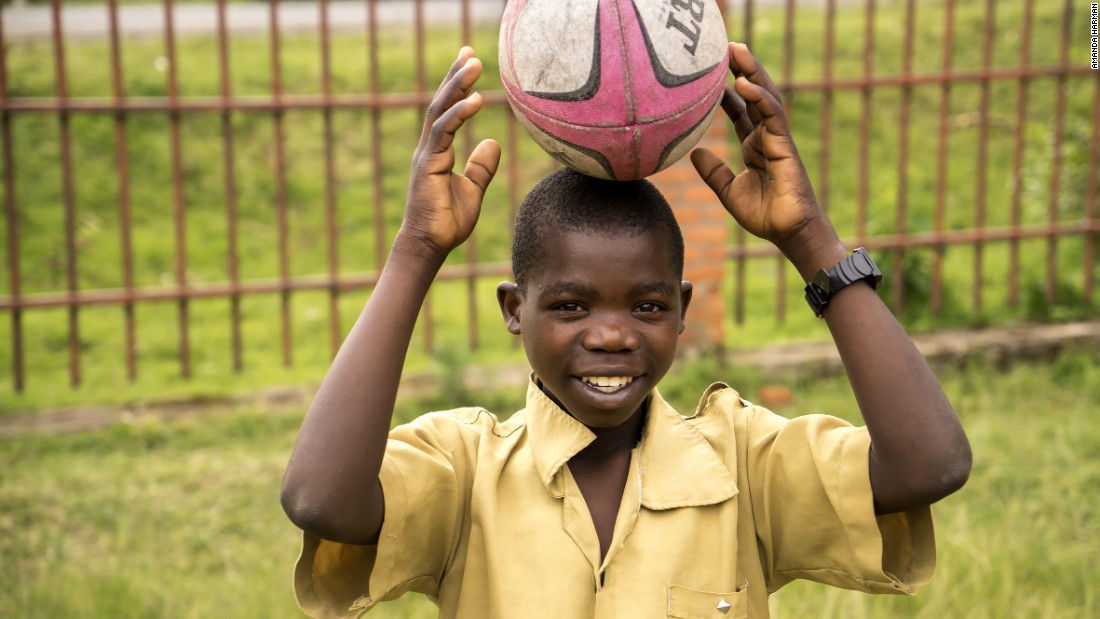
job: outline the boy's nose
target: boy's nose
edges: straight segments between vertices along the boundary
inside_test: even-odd
[[[603,320],[594,325],[585,332],[583,339],[583,345],[588,350],[610,352],[628,352],[638,349],[639,340],[635,331],[615,320]]]

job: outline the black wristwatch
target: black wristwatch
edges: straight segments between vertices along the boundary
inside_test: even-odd
[[[820,270],[805,288],[805,297],[817,317],[822,317],[825,307],[833,296],[842,289],[856,282],[864,281],[874,289],[879,289],[883,274],[864,248],[857,248],[853,253],[830,268]]]

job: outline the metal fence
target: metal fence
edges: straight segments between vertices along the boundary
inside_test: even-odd
[[[784,2],[782,32],[770,42],[782,61],[779,79],[789,113],[809,94],[820,131],[820,150],[812,156],[818,197],[828,209],[837,203],[830,194],[835,132],[847,130],[858,135],[856,161],[842,170],[856,177],[855,188],[840,197],[854,208],[844,229],[850,245],[889,251],[893,253],[891,303],[895,313],[905,310],[907,281],[927,280],[930,310],[938,314],[944,307],[946,250],[953,247],[972,247],[970,287],[970,312],[981,312],[988,286],[987,245],[1006,245],[1007,272],[1003,277],[1004,298],[997,300],[1015,308],[1021,301],[1021,242],[1037,238],[1045,243],[1042,298],[1052,306],[1070,268],[1081,277],[1075,291],[1082,303],[1093,302],[1096,264],[1098,139],[1100,123],[1100,73],[1091,68],[1088,48],[1089,8],[1069,0],[1057,3],[944,0],[940,2],[840,2],[833,0],[812,3]],[[795,78],[791,68],[808,57],[796,54],[796,15],[800,5],[811,5],[824,31],[819,41],[820,74]],[[849,48],[859,48],[861,69],[841,76],[834,70],[839,4],[863,12],[863,31]],[[895,167],[892,229],[882,225],[874,234],[868,229],[872,168]],[[896,138],[894,161],[874,160],[869,150],[876,108],[884,92],[898,97],[889,103],[888,129]],[[746,260],[776,253],[768,246],[747,247],[742,232],[730,254],[736,265],[734,300],[739,321],[744,314]],[[923,170],[933,172],[934,187],[914,190],[909,183],[914,173],[913,134],[936,135],[931,157],[923,158]],[[1012,152],[1010,188],[991,199],[988,182],[991,147]],[[1072,117],[1079,156],[1077,173],[1070,175],[1065,168],[1067,119]],[[752,44],[757,38],[754,2],[741,3],[741,39]],[[1044,213],[1025,213],[1025,184],[1044,183]],[[949,146],[960,115],[969,117],[973,129],[959,141],[973,146],[972,152],[958,153]],[[905,14],[886,41],[875,15],[887,6]],[[949,191],[948,180],[961,162],[973,176],[967,194]],[[1069,237],[1084,239],[1079,261],[1069,264],[1059,253],[1060,240]],[[931,252],[927,273],[907,275],[908,255],[921,248]],[[855,118],[838,119],[835,98],[851,92],[859,111]],[[941,31],[938,41],[919,38],[920,14],[931,13]],[[932,198],[931,212],[915,225],[912,203],[915,190]],[[782,320],[787,292],[784,263],[779,262],[776,311]],[[885,46],[901,64],[884,71],[875,64]],[[917,101],[934,102],[936,114],[914,119]],[[1048,169],[1027,169],[1027,156],[1049,158]],[[1086,105],[1066,111],[1071,86]],[[1029,124],[1044,127],[1043,140],[1028,139]],[[952,102],[964,89],[970,94],[969,108]],[[969,54],[960,51],[960,40],[980,41]],[[1053,110],[1036,110],[1036,90]],[[968,210],[969,221],[952,221],[950,214]],[[968,20],[960,30],[958,12],[966,8]],[[1068,199],[1080,202],[1073,213],[1064,208]],[[997,59],[996,42],[1005,48]],[[995,90],[1006,100],[997,103]],[[990,217],[999,211],[1008,217]],[[929,56],[940,61],[932,67]]]
[[[100,9],[67,7],[54,0],[45,14],[49,24],[13,23],[15,8],[0,11],[0,123],[5,211],[6,279],[0,310],[10,316],[11,383],[18,392],[25,386],[25,316],[42,309],[63,308],[67,315],[68,374],[73,385],[82,383],[81,310],[93,305],[121,308],[126,373],[131,382],[138,376],[136,309],[149,304],[175,304],[180,374],[191,375],[191,306],[197,299],[227,299],[232,367],[243,368],[242,299],[263,294],[276,299],[283,363],[294,361],[292,296],[307,291],[324,291],[330,304],[326,339],[334,352],[342,337],[340,296],[372,287],[394,229],[386,196],[385,130],[391,110],[423,110],[433,87],[425,51],[442,35],[454,49],[492,27],[506,0],[431,0],[293,3],[265,2],[258,23],[244,24],[245,7],[220,0],[204,10],[166,0],[157,7],[121,7],[113,0]],[[1094,287],[1097,208],[1098,128],[1100,124],[1100,74],[1088,66],[1087,11],[1068,0],[1059,9],[1057,33],[1043,32],[1041,60],[1036,61],[1036,2],[932,3],[841,0],[725,3],[731,33],[765,57],[786,96],[796,131],[812,127],[815,149],[803,153],[822,201],[851,243],[892,252],[892,305],[902,310],[914,252],[929,251],[932,310],[943,306],[945,257],[950,247],[970,247],[972,307],[979,311],[989,275],[988,246],[1007,246],[1007,302],[1019,301],[1022,243],[1037,239],[1045,244],[1045,296],[1053,304],[1065,269],[1080,273],[1079,296],[1091,303]],[[148,117],[163,120],[169,152],[170,233],[161,241],[173,248],[168,282],[150,284],[135,275],[133,218],[149,206],[134,197],[134,126]],[[55,240],[56,286],[27,286],[29,237],[22,230],[31,214],[17,171],[26,159],[17,146],[19,124],[31,116],[55,121],[59,192],[50,208],[61,212]],[[87,116],[112,119],[113,176],[118,249],[115,264],[84,263],[80,238],[79,163],[73,144],[73,125]],[[292,269],[294,216],[287,168],[288,114],[319,118],[323,264],[313,275]],[[371,210],[372,261],[360,265],[343,260],[338,153],[341,135],[333,116],[350,110],[364,114]],[[249,277],[241,272],[241,197],[248,183],[271,183],[276,269],[275,277]],[[195,248],[212,239],[188,236],[188,210],[207,199],[224,203],[224,281],[196,281],[190,275]],[[181,127],[193,117],[215,118],[221,185],[208,196],[185,192],[191,169]],[[508,276],[498,250],[485,262],[476,236],[466,245],[461,262],[447,266],[439,279],[466,282],[468,347],[479,346],[477,284],[480,278]],[[163,93],[129,91],[123,52],[135,36],[163,39]],[[13,86],[13,50],[35,35],[47,37],[52,59],[51,94]],[[182,93],[178,37],[206,31],[216,60],[199,68],[217,75],[215,92]],[[108,66],[109,93],[91,96],[72,94],[69,46],[75,40],[101,40],[98,63]],[[273,130],[266,179],[243,178],[234,125],[243,119],[261,119]],[[265,37],[269,70],[263,94],[236,92],[233,73],[234,41],[246,37]],[[731,292],[739,321],[752,286],[751,264],[774,259],[774,249],[738,235],[727,256],[732,263]],[[363,83],[355,92],[334,90],[332,42],[335,31],[357,31],[363,40]],[[531,178],[521,157],[515,121],[502,111],[505,158],[501,175],[511,213]],[[305,30],[314,40],[319,79],[308,87],[286,82],[287,37],[302,37]],[[408,32],[406,51],[417,70],[393,90],[384,85],[383,33]],[[934,134],[930,191],[910,185],[915,163],[913,137]],[[930,6],[943,19],[936,52],[940,65],[931,71],[922,62],[930,55],[917,12]],[[993,192],[985,171],[1009,144],[1014,174]],[[960,161],[969,162],[967,222],[952,216],[962,191],[949,183]],[[1027,131],[1034,125],[1036,88],[1051,108],[1039,145]],[[790,292],[781,260],[775,272],[775,313],[782,321]],[[88,270],[119,270],[118,286],[84,286],[81,274]],[[952,139],[961,115],[969,119],[973,152],[960,156]],[[1007,30],[1018,33],[1016,62],[997,61],[997,43]],[[1045,184],[1046,209],[1037,222],[1026,205],[1037,181]],[[978,57],[955,58],[961,36],[981,38]],[[857,71],[838,68],[841,47],[861,49]],[[1012,92],[1014,123],[994,123],[1005,92]],[[435,323],[430,305],[421,324],[423,347],[433,348]],[[1072,129],[1075,167],[1068,181],[1065,161],[1068,120]],[[1084,264],[1067,265],[1058,243],[1078,238],[1073,252]],[[890,128],[889,157],[875,151],[874,134]],[[1047,169],[1039,177],[1023,172],[1039,149]],[[894,170],[886,192],[875,186],[874,172],[885,167]],[[862,35],[855,41],[837,26],[862,18]],[[894,203],[888,226],[872,214],[882,201]],[[960,6],[979,19],[961,31],[956,18]],[[490,107],[506,109],[500,91],[485,91]],[[195,11],[207,11],[207,26],[181,21]],[[978,101],[975,110],[959,111],[962,92]],[[915,191],[932,198],[930,209],[913,205]],[[19,66],[24,83],[45,69]],[[927,115],[928,92],[936,102],[936,114]],[[885,51],[898,60],[877,66]],[[470,131],[462,147],[469,150],[474,140]]]

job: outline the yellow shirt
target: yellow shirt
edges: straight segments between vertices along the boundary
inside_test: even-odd
[[[441,616],[519,618],[768,617],[767,594],[798,578],[875,593],[911,593],[930,579],[935,557],[930,509],[875,517],[868,470],[869,434],[833,417],[811,415],[788,420],[742,400],[734,390],[718,383],[706,391],[694,416],[684,419],[654,391],[641,442],[635,447],[610,549],[602,562],[597,535],[585,502],[565,463],[595,438],[593,434],[530,384],[526,408],[502,423],[483,409],[470,408],[429,414],[392,431],[380,477],[385,496],[386,516],[377,546],[353,546],[323,540],[306,533],[295,576],[295,591],[302,609],[316,617],[354,617],[378,603],[415,590],[438,601]]]

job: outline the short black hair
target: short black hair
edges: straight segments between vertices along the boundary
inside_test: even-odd
[[[604,180],[582,174],[564,167],[544,178],[524,198],[517,215],[512,244],[512,269],[516,284],[523,289],[529,275],[542,258],[544,249],[541,241],[551,234],[564,232],[629,233],[637,234],[653,231],[666,236],[671,252],[672,265],[679,278],[683,276],[684,244],[681,230],[666,199],[652,183],[646,180],[624,181]]]

